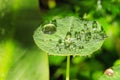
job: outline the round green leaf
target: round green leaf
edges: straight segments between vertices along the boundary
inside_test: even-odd
[[[71,16],[72,17],[67,17],[59,19],[51,20],[49,23],[40,25],[36,31],[35,32],[33,37],[34,37],[35,42],[39,48],[46,52],[50,55],[64,55],[62,56],[71,55],[78,55],[83,56],[88,55],[99,49],[102,45],[106,36],[103,30],[103,29],[99,23],[95,21],[92,21],[84,20]]]

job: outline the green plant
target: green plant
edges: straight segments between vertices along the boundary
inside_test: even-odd
[[[48,53],[48,55],[66,56],[67,56],[66,79],[67,80],[69,80],[69,74],[70,60],[70,56],[85,56],[90,55],[101,47],[106,37],[105,33],[103,29],[99,23],[95,21],[90,21],[77,18],[78,17],[70,16],[72,17],[68,17],[52,20],[49,22],[41,25],[35,32],[33,37],[34,37],[35,42],[39,48]]]

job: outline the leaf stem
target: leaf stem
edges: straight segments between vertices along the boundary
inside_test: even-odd
[[[67,58],[66,71],[66,80],[69,80],[69,76],[70,64],[70,56],[68,54]]]

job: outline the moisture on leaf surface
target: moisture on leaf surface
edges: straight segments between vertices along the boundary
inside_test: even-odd
[[[83,56],[88,55],[92,53],[101,47],[105,39],[105,35],[106,36],[101,26],[98,22],[94,21],[90,21],[84,20],[71,16],[72,17],[67,17],[54,20],[53,20],[48,23],[43,25],[43,24],[38,27],[38,28],[35,32],[33,37],[34,37],[35,42],[39,48],[46,52],[50,55],[64,55],[62,56],[71,55],[78,55]]]

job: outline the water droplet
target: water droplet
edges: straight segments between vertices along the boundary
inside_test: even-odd
[[[58,42],[60,45],[62,43],[62,39],[59,39]]]
[[[42,28],[43,33],[48,34],[52,34],[56,32],[56,26],[55,25],[50,23],[51,24],[45,24]]]
[[[79,46],[79,49],[84,49],[84,46]]]
[[[85,33],[85,29],[84,31],[82,28],[81,33]]]
[[[91,32],[87,32],[86,34],[85,32],[85,41],[89,41],[91,38],[92,37]]]
[[[81,40],[81,37],[80,32],[75,31],[74,35],[77,40]]]
[[[67,32],[66,37],[66,38],[70,38],[72,36],[71,32]]]
[[[105,75],[112,76],[114,75],[114,71],[110,68],[108,69],[106,69],[104,73]]]
[[[93,21],[92,26],[93,30],[96,30],[97,28],[97,22],[95,21]]]
[[[69,48],[72,42],[71,39],[71,32],[67,32],[64,43],[65,47],[65,48]]]
[[[60,51],[61,51],[62,48],[61,47],[59,44],[56,44],[57,50]]]

